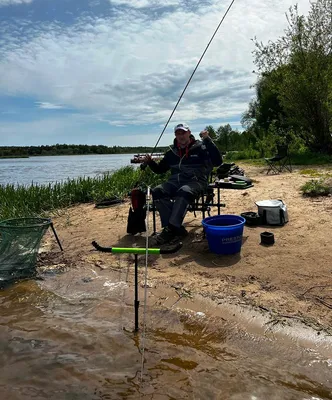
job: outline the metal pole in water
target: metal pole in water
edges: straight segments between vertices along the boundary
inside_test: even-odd
[[[138,312],[139,308],[138,291],[138,254],[135,254],[135,299],[134,303],[135,315],[135,332],[138,332],[139,329],[138,324]]]

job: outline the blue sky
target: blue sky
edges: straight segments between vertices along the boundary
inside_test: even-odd
[[[154,145],[201,54],[230,2],[225,0],[0,0],[0,145],[42,145],[60,143],[119,145],[123,146]],[[160,144],[169,144],[173,137],[172,128],[179,122],[187,122],[195,135],[207,125],[219,126],[228,123],[234,128],[241,128],[240,119],[254,93],[251,86],[255,81],[251,39],[256,37],[264,42],[275,39],[281,35],[286,26],[285,13],[291,5],[298,4],[300,13],[307,14],[310,7],[309,0],[235,0],[233,7],[223,23],[177,109]]]

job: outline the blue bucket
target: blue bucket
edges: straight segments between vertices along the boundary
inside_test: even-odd
[[[234,254],[241,251],[243,232],[245,221],[243,217],[235,215],[218,215],[205,218],[202,222],[207,238],[210,251],[217,254]]]

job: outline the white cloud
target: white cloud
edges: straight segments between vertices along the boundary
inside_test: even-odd
[[[0,7],[5,6],[11,5],[28,4],[32,2],[34,0],[0,0]]]
[[[110,4],[127,5],[113,10],[113,17],[85,17],[77,20],[75,24],[67,27],[57,22],[31,26],[25,21],[15,27],[0,26],[0,92],[11,95],[26,95],[39,99],[43,109],[49,105],[62,104],[91,113],[96,113],[113,125],[162,123],[166,121],[198,60],[228,4],[219,0],[193,1],[195,9],[189,9],[186,1],[177,1],[175,6],[163,14],[151,15],[151,10],[143,8],[147,5],[157,8],[161,5],[175,5],[175,1],[141,0],[112,0]],[[238,0],[228,15],[209,49],[177,110],[174,118],[190,122],[199,119],[209,120],[239,116],[246,108],[253,91],[248,88],[254,81],[252,55],[253,46],[251,39],[255,36],[263,40],[274,39],[282,34],[286,24],[285,13],[290,5],[298,3],[303,13],[309,9],[309,0],[251,0]],[[54,104],[42,102],[46,98],[51,99]],[[25,38],[20,34],[23,30]]]
[[[61,105],[54,104],[47,102],[36,102],[36,104],[39,108],[46,109],[62,109],[65,108]]]

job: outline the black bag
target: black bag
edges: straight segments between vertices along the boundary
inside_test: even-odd
[[[145,232],[146,230],[146,226],[145,222],[146,216],[146,210],[145,208],[139,209],[134,210],[132,207],[130,207],[128,216],[127,227],[127,232],[128,234],[132,234],[134,235],[138,233]]]
[[[245,174],[243,169],[233,163],[223,163],[217,168],[216,172],[219,179],[223,179],[228,177],[232,175],[244,176]]]
[[[250,178],[240,175],[230,175],[229,178],[233,181],[242,181],[247,183],[247,185],[251,185],[252,184],[252,180]]]
[[[221,179],[228,177],[230,169],[236,164],[232,163],[223,163],[218,167],[216,171],[217,173],[218,178]]]
[[[129,210],[127,225],[127,233],[134,235],[138,233],[145,232],[146,230],[146,226],[145,222],[146,216],[146,209],[145,205],[146,195],[140,188],[136,188],[131,191],[131,202],[132,204]]]

